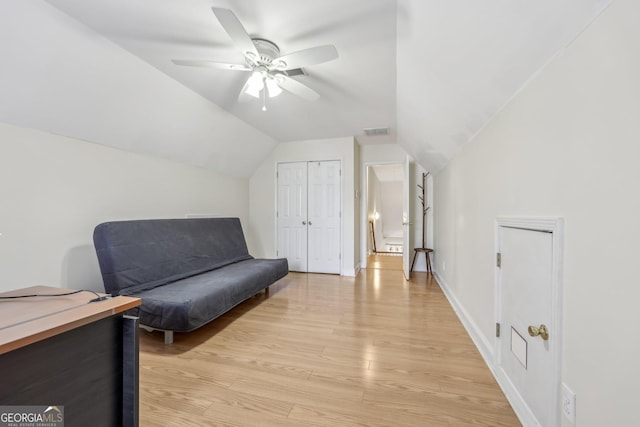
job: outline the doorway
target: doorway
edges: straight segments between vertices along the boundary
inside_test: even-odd
[[[405,165],[401,163],[367,165],[364,172],[365,178],[364,184],[365,200],[364,213],[366,218],[367,226],[365,253],[367,268],[398,270],[403,270],[403,255],[405,251],[404,237],[405,231],[404,203],[403,199],[405,190]]]

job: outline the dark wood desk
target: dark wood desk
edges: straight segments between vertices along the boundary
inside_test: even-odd
[[[65,426],[138,426],[138,350],[137,319],[123,315],[126,310],[140,305],[140,299],[121,296],[95,302],[88,302],[97,296],[89,291],[65,296],[43,296],[15,299],[0,299],[0,375],[2,382],[0,389],[0,405],[53,405],[64,406]],[[37,286],[0,294],[0,297],[34,294],[45,295],[65,293],[74,290]]]

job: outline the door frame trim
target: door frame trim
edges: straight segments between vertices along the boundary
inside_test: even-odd
[[[562,336],[563,324],[562,319],[563,305],[562,298],[563,292],[562,287],[564,247],[564,219],[560,217],[497,217],[495,223],[495,252],[500,253],[500,235],[501,228],[514,228],[551,233],[552,237],[552,326],[554,333],[550,335],[551,346],[554,350],[552,361],[552,370],[553,380],[556,385],[552,393],[551,400],[553,406],[554,420],[554,426],[559,426],[561,417],[560,394],[562,379]],[[535,416],[509,378],[500,367],[500,343],[498,338],[494,336],[494,372],[497,380],[520,420],[526,426],[533,426],[538,425]],[[501,295],[502,286],[500,268],[494,265],[495,290],[494,294],[495,318],[496,323],[500,323],[502,310]]]

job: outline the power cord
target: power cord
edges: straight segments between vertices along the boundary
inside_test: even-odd
[[[90,290],[76,290],[76,291],[54,294],[32,294],[12,296],[0,296],[0,300],[15,299],[27,298],[38,297],[53,297],[66,296],[76,294],[83,292],[89,292],[95,294],[96,298],[90,300],[89,303],[103,301],[112,297],[110,294],[105,295],[101,295],[94,291]]]

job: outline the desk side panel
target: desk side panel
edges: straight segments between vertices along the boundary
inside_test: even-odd
[[[0,390],[0,405],[64,405],[65,427],[106,426],[122,426],[123,401],[123,316],[112,316],[1,355],[0,356],[0,376],[2,383]]]

